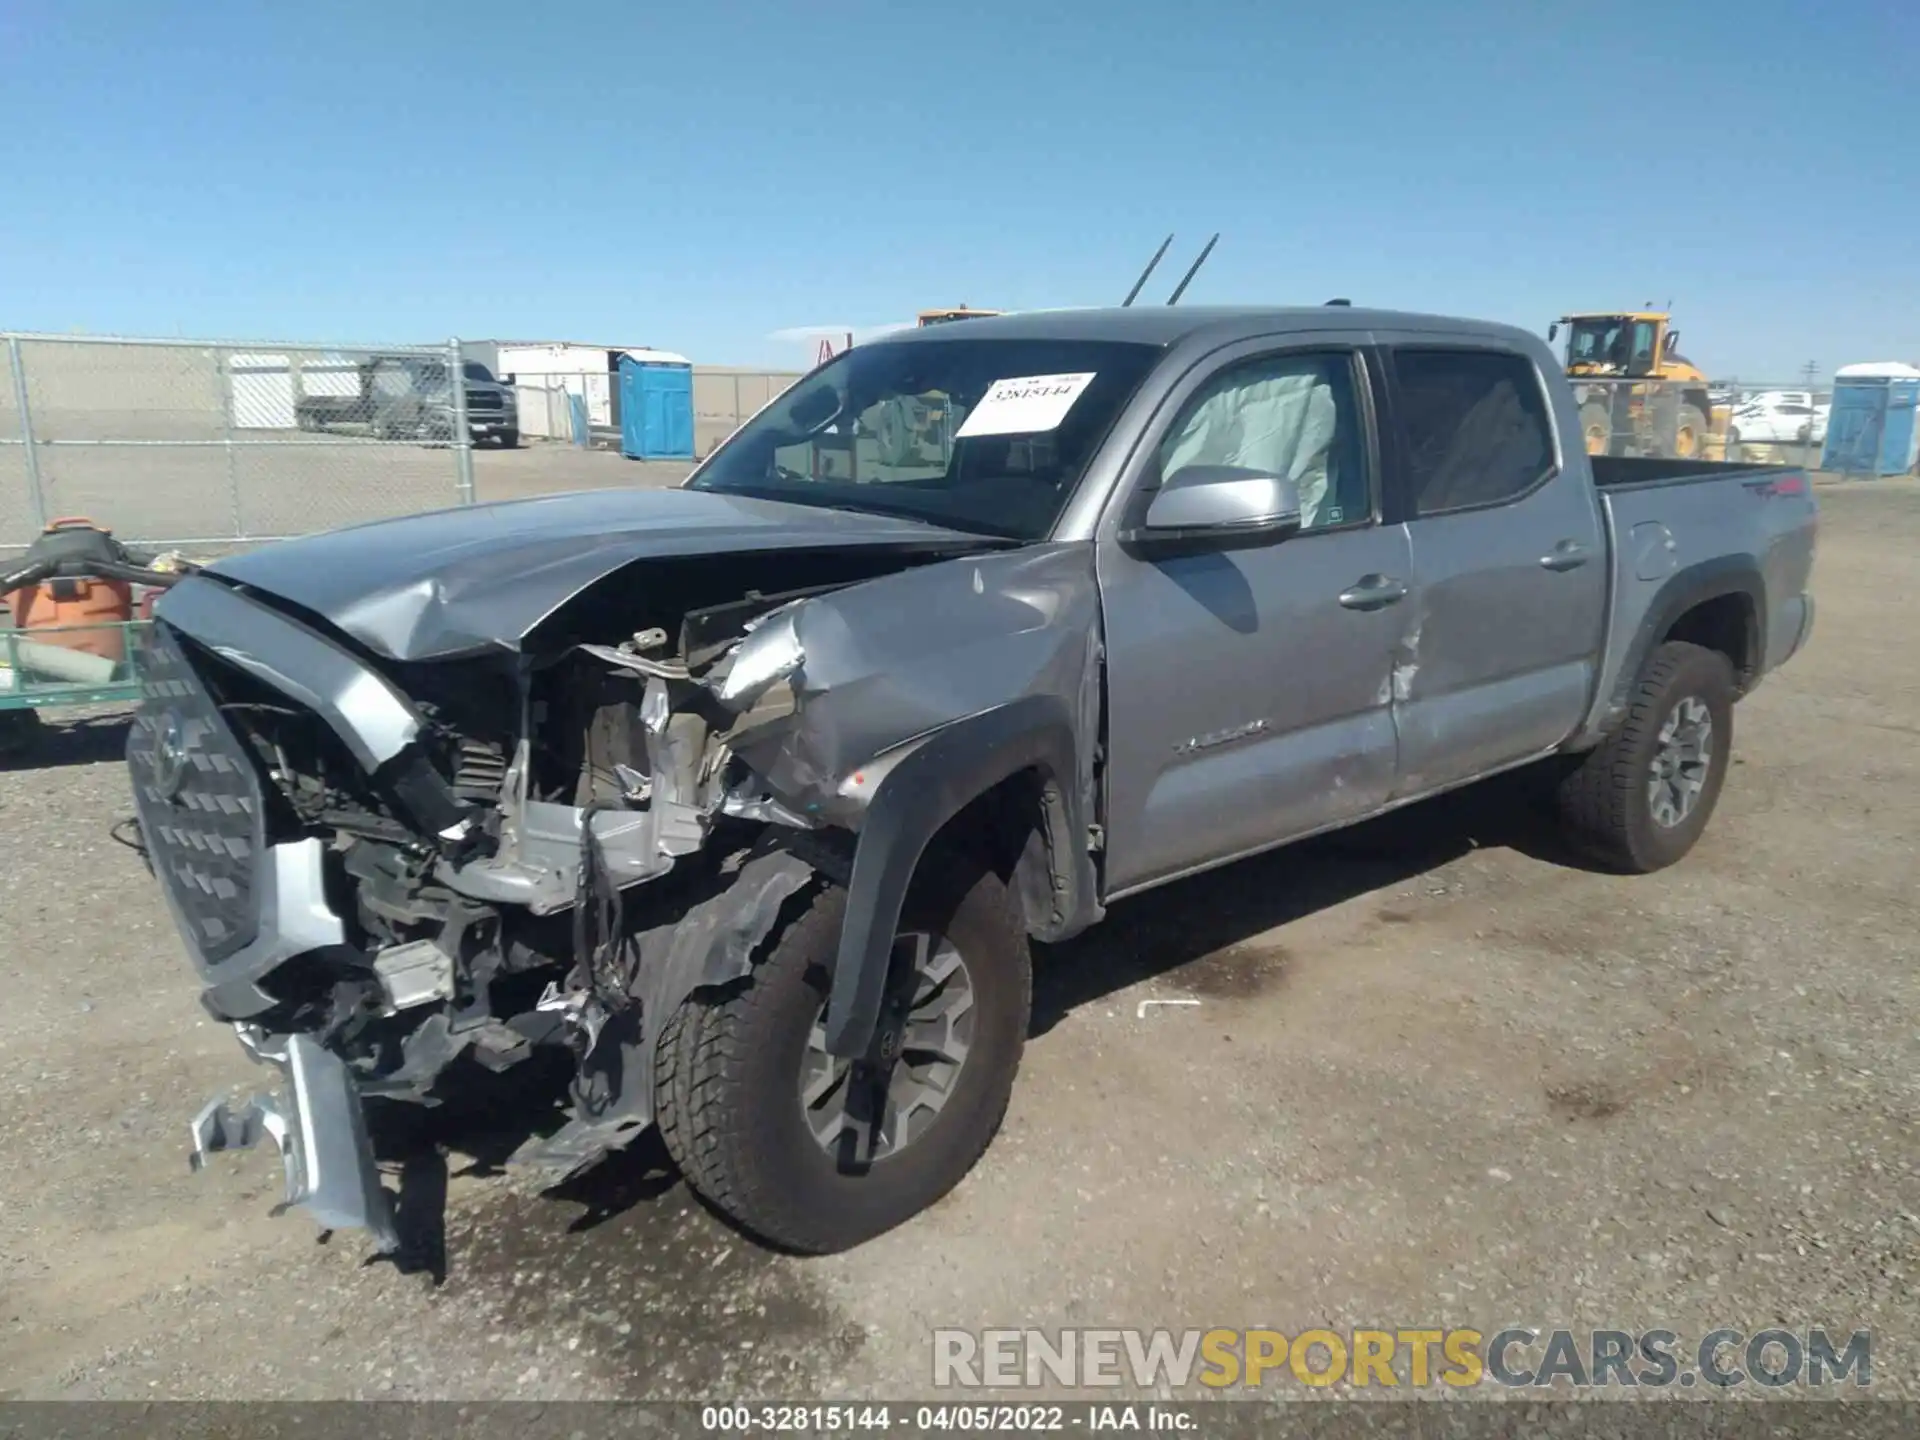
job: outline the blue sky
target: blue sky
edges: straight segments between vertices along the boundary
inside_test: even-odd
[[[706,362],[793,363],[811,349],[774,333],[795,325],[881,325],[943,303],[1018,308],[1115,302],[1169,229],[1180,234],[1147,295],[1160,300],[1208,233],[1224,237],[1188,295],[1193,302],[1358,302],[1488,316],[1540,328],[1565,309],[1674,304],[1689,356],[1719,375],[1786,377],[1804,365],[1920,356],[1920,7],[1907,0],[1614,0],[1597,7],[1533,0],[869,3],[859,0],[600,0],[596,3],[0,0],[0,128],[11,143],[0,190],[0,326],[65,331],[389,341],[449,337],[577,338],[678,349]]]

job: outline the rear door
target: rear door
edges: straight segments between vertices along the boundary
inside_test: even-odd
[[[1545,384],[1534,357],[1487,342],[1448,342],[1412,335],[1386,338],[1391,412],[1391,516],[1406,524],[1418,610],[1393,684],[1400,757],[1396,797],[1420,794],[1538,755],[1573,734],[1586,714],[1600,661],[1609,563],[1598,497],[1583,463],[1562,464],[1567,437],[1556,436]]]
[[[1392,788],[1395,759],[1389,676],[1413,608],[1406,531],[1381,523],[1371,387],[1352,333],[1235,345],[1202,363],[1169,397],[1129,467],[1118,504],[1106,520],[1096,553],[1104,616],[1109,712],[1107,783],[1107,881],[1110,893],[1136,889],[1366,813],[1384,803]],[[1296,479],[1303,496],[1303,531],[1276,543],[1171,556],[1135,553],[1115,537],[1169,474],[1194,464],[1239,465]]]

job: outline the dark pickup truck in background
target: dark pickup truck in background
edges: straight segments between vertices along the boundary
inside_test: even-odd
[[[692,1185],[746,1227],[795,1250],[835,1250],[870,1238],[939,1199],[987,1149],[1008,1103],[1030,1022],[1030,944],[1083,932],[1117,899],[1505,771],[1537,766],[1575,843],[1617,870],[1647,873],[1680,860],[1701,836],[1731,769],[1734,704],[1801,648],[1811,628],[1816,507],[1807,475],[1791,468],[1587,456],[1574,392],[1541,339],[1505,325],[1340,307],[1290,310],[1156,308],[1012,315],[908,332],[837,355],[750,420],[675,490],[602,491],[440,511],[282,543],[214,563],[160,600],[128,753],[142,832],[213,1013],[286,1078],[282,1096],[211,1102],[192,1124],[197,1156],[271,1136],[284,1151],[291,1204],[395,1238],[361,1106],[430,1102],[476,1062],[506,1070],[547,1046],[572,1054],[569,1121],[520,1157],[577,1169],[654,1125]],[[931,395],[946,409],[939,448],[882,454],[874,417]],[[855,454],[852,474],[823,476],[822,453]]]
[[[296,423],[303,430],[362,432],[377,438],[448,442],[457,431],[458,418],[446,360],[434,356],[399,354],[372,356],[357,365],[355,393],[300,394],[295,401]],[[511,448],[519,445],[520,433],[515,389],[498,381],[484,364],[470,360],[462,363],[467,427],[473,442]]]

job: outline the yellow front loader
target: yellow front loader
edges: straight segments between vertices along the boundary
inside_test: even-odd
[[[1575,383],[1585,447],[1590,454],[1652,454],[1704,458],[1724,434],[1725,416],[1715,417],[1706,375],[1677,351],[1678,335],[1667,312],[1581,312],[1564,315],[1549,329],[1549,340],[1566,327],[1565,372]]]

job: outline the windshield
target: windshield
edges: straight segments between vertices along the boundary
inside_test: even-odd
[[[1630,326],[1623,316],[1574,321],[1570,328],[1568,346],[1568,363],[1625,367],[1631,358],[1633,341]]]
[[[486,366],[477,362],[464,362],[463,371],[466,380],[490,384],[497,383],[495,379]]]
[[[1116,416],[1162,353],[1159,347],[1134,343],[1040,340],[951,339],[854,347],[802,379],[721,446],[687,488],[915,518],[957,529],[1028,541],[1047,535]]]

